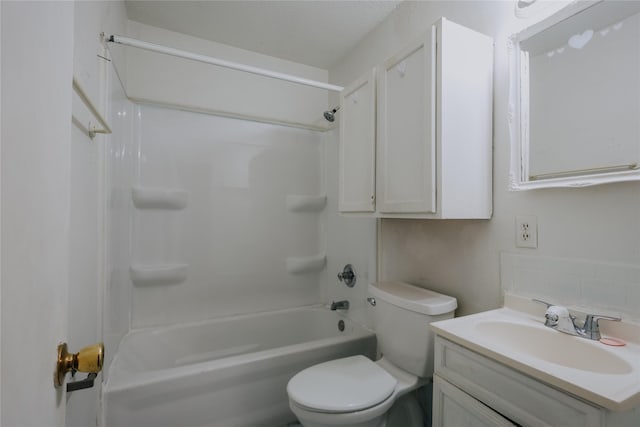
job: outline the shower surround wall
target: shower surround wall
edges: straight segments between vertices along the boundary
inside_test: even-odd
[[[131,322],[131,282],[129,278],[129,269],[131,262],[131,239],[130,235],[133,212],[133,205],[131,197],[131,188],[134,176],[134,104],[128,100],[114,68],[109,67],[109,88],[111,103],[108,118],[113,132],[107,145],[105,160],[107,205],[105,242],[107,247],[107,274],[104,301],[103,338],[106,350],[104,368],[104,379],[108,377],[109,367],[121,339],[129,331]]]
[[[133,280],[132,328],[199,320],[240,313],[257,312],[321,302],[321,281],[324,269],[324,242],[322,238],[324,198],[319,196],[319,206],[293,208],[287,202],[300,196],[314,198],[323,194],[322,182],[323,134],[313,131],[143,105],[136,108],[134,193],[150,196],[151,200],[137,200],[133,215],[131,276]],[[295,259],[314,261],[300,271],[289,271]],[[169,206],[171,198],[177,200],[175,205]]]
[[[366,322],[365,292],[368,281],[375,280],[375,220],[339,217],[337,207],[337,174],[338,130],[324,132],[307,129],[326,129],[328,125],[321,113],[329,108],[327,91],[130,48],[110,44],[113,65],[111,83],[113,135],[108,154],[109,195],[109,278],[105,298],[105,341],[107,348],[106,371],[122,337],[133,328],[180,323],[235,314],[255,312],[347,299],[352,303],[348,315],[358,322]],[[126,36],[325,82],[328,71],[129,21]],[[347,262],[355,265],[359,284],[349,289],[335,277]],[[138,198],[165,195],[164,208],[150,208],[148,199],[135,208],[132,196],[135,188]],[[167,210],[167,196],[174,205]],[[287,123],[292,127],[267,123]]]

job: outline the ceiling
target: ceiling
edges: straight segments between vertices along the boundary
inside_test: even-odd
[[[388,16],[402,0],[343,0],[339,1],[325,0],[250,1],[244,0],[220,1],[205,1],[125,0],[128,18],[146,24],[300,63],[327,69],[350,50],[368,33]]]

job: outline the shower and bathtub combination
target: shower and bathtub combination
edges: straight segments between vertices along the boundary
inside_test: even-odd
[[[110,282],[105,297],[104,339],[107,347],[103,391],[103,425],[111,427],[126,426],[283,426],[296,420],[290,409],[285,384],[298,372],[320,362],[358,354],[376,357],[376,334],[359,324],[366,324],[365,299],[368,266],[360,259],[370,259],[376,221],[364,220],[366,227],[358,228],[354,221],[345,222],[328,208],[335,200],[337,189],[331,158],[337,156],[337,132],[211,114],[203,109],[128,99],[116,72],[111,73],[112,123],[113,133],[108,148]],[[353,263],[362,280],[354,289],[339,283],[335,275],[346,263]],[[331,299],[351,299],[351,310],[329,310]],[[316,113],[325,127],[326,105]],[[327,120],[334,119],[339,107],[326,111]],[[350,244],[360,248],[362,253],[347,253]]]
[[[152,426],[156,427],[195,426],[282,426],[294,420],[290,412],[286,390],[287,383],[297,372],[321,362],[362,353],[373,359],[376,351],[376,339],[373,333],[344,317],[320,306],[229,317],[189,324],[134,331],[125,337],[111,368],[110,377],[104,391],[105,413],[105,426]]]

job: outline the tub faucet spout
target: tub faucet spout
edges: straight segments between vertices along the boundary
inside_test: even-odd
[[[332,302],[330,308],[332,311],[339,310],[348,310],[349,308],[349,301],[345,300],[341,300],[343,301]]]

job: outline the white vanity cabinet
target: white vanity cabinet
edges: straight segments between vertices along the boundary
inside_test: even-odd
[[[492,107],[493,85],[493,42],[491,38],[442,18],[422,37],[409,45],[346,88],[341,95],[340,176],[340,211],[388,218],[490,218],[492,210]]]
[[[558,390],[506,366],[445,339],[436,335],[435,346],[435,366],[433,400],[433,427],[454,426],[459,420],[472,419],[472,425],[493,426],[508,426],[513,425],[532,426],[601,427],[605,425],[607,411]]]

